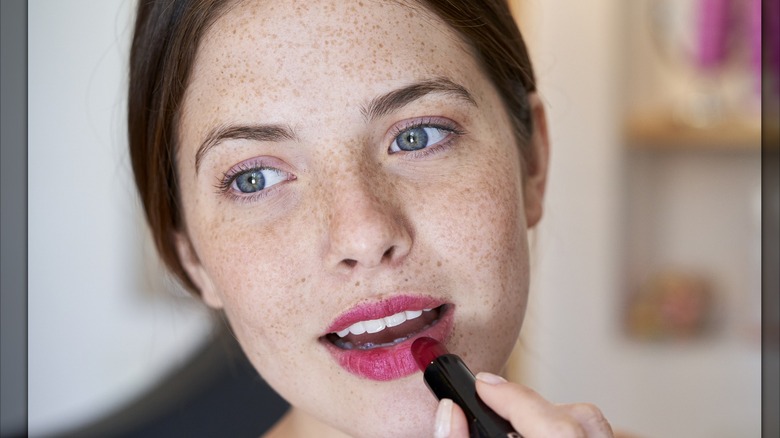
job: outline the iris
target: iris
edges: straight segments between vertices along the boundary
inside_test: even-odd
[[[428,135],[424,127],[414,127],[416,128],[407,129],[396,137],[396,143],[399,149],[406,151],[416,151],[425,148],[428,144]]]
[[[254,170],[238,175],[235,180],[236,188],[243,193],[253,193],[264,189],[266,184],[264,176],[261,169],[254,169]]]

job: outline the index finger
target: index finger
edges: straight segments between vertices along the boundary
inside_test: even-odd
[[[539,394],[527,387],[506,381],[500,382],[496,380],[495,376],[478,373],[477,378],[477,393],[484,402],[500,416],[509,420],[517,432],[527,438],[551,436],[565,438],[581,438],[587,436],[585,431],[578,421],[540,396]]]

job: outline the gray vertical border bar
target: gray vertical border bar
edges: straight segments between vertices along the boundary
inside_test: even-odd
[[[26,188],[27,150],[27,5],[25,0],[1,0],[0,5],[0,323],[0,437],[26,436],[27,424],[27,192]]]
[[[780,128],[777,121],[780,110],[780,22],[780,0],[762,0],[762,176],[762,341],[762,437],[780,437],[780,418],[777,414],[780,410]]]

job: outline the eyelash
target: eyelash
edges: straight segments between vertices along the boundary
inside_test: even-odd
[[[391,152],[388,145],[388,150],[391,155],[402,153],[404,157],[415,159],[423,158],[429,155],[434,154],[450,146],[454,140],[466,134],[456,123],[448,119],[439,117],[426,117],[419,119],[414,119],[402,122],[394,127],[390,132],[390,146],[394,142],[399,135],[405,131],[417,128],[430,128],[439,129],[449,134],[447,138],[436,144],[417,151],[401,151]]]
[[[232,187],[237,178],[244,173],[251,171],[259,171],[268,170],[277,172],[286,175],[286,181],[290,181],[296,179],[295,175],[289,173],[272,166],[264,165],[260,160],[252,160],[243,162],[223,173],[222,177],[218,179],[215,185],[218,193],[229,197],[234,200],[245,202],[253,201],[267,196],[279,184],[275,184],[269,187],[253,193],[236,193]]]

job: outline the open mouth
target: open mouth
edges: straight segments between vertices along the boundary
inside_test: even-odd
[[[435,308],[418,310],[405,310],[382,318],[357,322],[342,330],[325,335],[324,338],[339,348],[345,350],[370,350],[378,348],[394,346],[409,339],[435,325],[447,309],[447,304]]]

